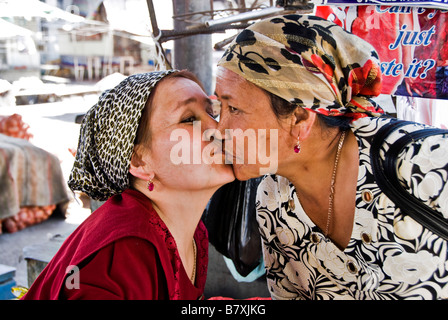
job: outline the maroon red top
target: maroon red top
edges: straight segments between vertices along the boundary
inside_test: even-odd
[[[150,200],[140,192],[129,189],[119,195],[115,195],[93,213],[68,237],[54,257],[35,281],[28,292],[22,299],[27,300],[46,299],[169,299],[194,300],[202,297],[206,279],[208,259],[208,235],[205,226],[200,221],[194,236],[197,246],[196,278],[195,285],[192,284],[182,264],[174,239],[166,226],[152,207]],[[75,266],[80,269],[77,275],[66,271],[68,266]],[[79,289],[75,284],[79,280]]]

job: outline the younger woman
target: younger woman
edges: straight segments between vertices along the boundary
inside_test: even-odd
[[[202,299],[206,277],[208,258],[208,241],[207,232],[200,219],[210,197],[221,186],[234,180],[233,169],[222,161],[179,162],[172,159],[174,147],[193,154],[198,151],[209,157],[222,157],[220,148],[214,148],[211,141],[199,141],[195,138],[193,121],[201,124],[201,132],[216,129],[217,123],[212,117],[212,104],[199,82],[190,72],[172,70],[130,76],[116,87],[102,94],[98,103],[89,110],[82,124],[77,155],[69,181],[70,189],[83,191],[96,200],[108,200],[79,226],[68,238],[55,256],[32,285],[23,299]],[[176,129],[190,139],[175,140],[170,137]]]

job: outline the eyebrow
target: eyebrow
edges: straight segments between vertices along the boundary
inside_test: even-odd
[[[231,98],[231,96],[227,95],[225,95],[219,96],[215,90],[214,95],[215,95],[219,98],[223,100],[230,100]]]
[[[176,110],[185,105],[187,105],[191,103],[194,103],[198,101],[195,97],[192,97],[185,100],[179,102],[176,107]],[[211,105],[213,104],[211,99],[209,98],[207,98],[205,99],[208,104]]]

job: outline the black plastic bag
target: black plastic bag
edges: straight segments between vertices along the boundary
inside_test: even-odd
[[[213,195],[203,216],[204,223],[208,230],[210,243],[215,247],[215,249],[226,257],[232,260],[236,269],[241,276],[245,277],[259,265],[262,256],[260,235],[256,218],[256,196],[257,188],[262,179],[261,177],[244,181],[240,181],[236,180],[223,186]]]

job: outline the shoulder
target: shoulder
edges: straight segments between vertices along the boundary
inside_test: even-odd
[[[257,208],[266,208],[269,210],[273,210],[279,207],[280,203],[287,202],[290,197],[290,184],[289,180],[281,176],[275,175],[266,175],[260,183],[257,189]]]
[[[413,141],[404,147],[397,159],[397,174],[403,186],[413,195],[424,202],[429,206],[444,214],[445,218],[448,218],[448,135],[435,135]]]
[[[153,240],[155,235],[152,230],[157,222],[158,215],[153,208],[150,200],[138,191],[126,190],[122,194],[113,196],[89,216],[80,227],[80,231],[84,232],[85,237],[94,241],[101,247],[120,238],[131,236],[137,237],[149,240]]]
[[[436,128],[423,124],[409,121],[386,136],[384,140],[381,140],[377,150],[380,161],[385,161],[386,156],[391,150],[396,150],[394,158],[389,158],[392,154],[388,156],[388,164],[393,159],[397,176],[404,188],[411,194],[429,206],[443,213],[447,211],[448,207],[448,187],[447,183],[448,177],[448,135],[441,130],[439,134],[422,137],[413,136],[417,132],[429,132],[425,130]],[[380,129],[389,125],[396,121],[396,119],[370,118],[364,118],[356,121],[353,125],[354,133],[363,140],[362,145],[367,148],[373,148],[375,143],[371,145]],[[399,147],[393,144],[402,138],[411,137],[406,144]]]
[[[80,266],[91,264],[95,261],[111,266],[126,264],[134,270],[138,270],[142,263],[159,263],[160,260],[156,246],[152,243],[144,239],[137,237],[129,236],[127,237],[119,238],[90,255],[90,256],[80,263]]]
[[[109,260],[108,263],[112,266],[116,266],[117,269],[131,267],[134,272],[142,272],[146,273],[147,268],[156,265],[161,265],[159,254],[155,244],[147,240],[138,237],[128,236],[116,240],[98,251],[95,256],[101,255],[105,256]]]
[[[382,128],[390,125],[397,121],[398,119],[390,117],[364,117],[356,120],[351,123],[351,128],[355,135],[362,137],[366,137],[367,138],[375,136],[378,132]],[[417,130],[420,128],[427,127],[425,125],[413,122],[409,122],[404,128],[411,131]],[[388,137],[390,138],[394,136],[394,133]]]
[[[365,117],[359,119],[355,121],[351,124],[351,128],[355,135],[361,138],[372,139],[379,133],[381,129],[392,128],[398,123],[403,122],[404,125],[399,125],[397,129],[391,130],[389,134],[387,134],[385,139],[381,147],[386,151],[387,151],[389,145],[396,141],[400,138],[407,134],[421,130],[426,129],[433,129],[435,128],[425,124],[409,121],[403,121],[395,118],[371,117]]]
[[[36,280],[35,291],[30,297],[43,296],[56,299],[66,275],[65,271],[67,267],[72,266],[80,267],[92,263],[94,257],[97,266],[103,265],[107,269],[107,261],[114,257],[120,257],[115,262],[124,261],[123,265],[131,269],[148,264],[149,260],[154,261],[160,261],[164,265],[169,266],[171,256],[167,249],[161,223],[158,223],[156,212],[152,209],[150,201],[137,194],[136,197],[125,195],[114,196],[87,218],[64,242],[56,254],[41,274]],[[136,264],[125,263],[132,260],[139,260],[144,262]]]
[[[102,248],[83,261],[77,267],[79,273],[67,278],[63,287],[63,295],[69,299],[157,299],[161,293],[166,292],[165,285],[166,281],[164,270],[155,247],[152,243],[137,237],[125,237],[116,240]],[[77,287],[66,284],[69,281],[78,280]]]
[[[148,243],[152,243],[156,248],[161,248],[165,246],[164,230],[161,230],[163,226],[149,199],[143,199],[144,195],[130,194],[126,192],[121,195],[114,196],[108,200],[99,208],[95,211],[74,231],[64,243],[61,252],[64,259],[68,260],[72,264],[78,264],[92,254],[113,243],[120,243],[121,239],[140,239]]]

